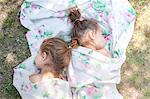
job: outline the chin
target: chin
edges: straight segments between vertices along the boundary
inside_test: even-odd
[[[103,48],[100,47],[98,48],[95,49],[97,50],[101,50]]]
[[[96,50],[100,50],[104,48],[106,46],[100,46],[96,48]]]

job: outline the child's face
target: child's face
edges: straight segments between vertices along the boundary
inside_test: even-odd
[[[105,47],[105,40],[103,35],[102,34],[102,30],[99,28],[97,31],[96,36],[95,34],[95,39],[94,39],[96,50],[99,50]]]
[[[50,60],[47,54],[45,53],[47,52],[43,52],[39,51],[35,59],[35,63],[38,68],[41,69],[46,65],[44,64],[48,64]]]

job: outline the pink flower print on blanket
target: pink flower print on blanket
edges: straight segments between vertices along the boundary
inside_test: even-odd
[[[31,9],[34,10],[40,9],[40,6],[33,4],[31,4]]]
[[[31,54],[33,54],[37,53],[38,49],[39,51],[40,46],[44,39],[50,38],[54,36],[54,33],[51,31],[49,31],[45,29],[45,25],[42,25],[37,28],[31,31],[29,31],[26,35],[29,45],[30,51],[31,49]]]
[[[87,90],[87,94],[91,96],[92,96],[99,91],[98,90],[98,89],[92,86],[90,87],[88,87]]]
[[[83,87],[83,89],[81,93],[81,94],[84,98],[85,99],[101,99],[103,96],[103,92],[98,88],[97,88],[94,86],[89,85],[89,86],[84,89]]]
[[[70,75],[68,78],[69,85],[72,87],[77,86],[81,86],[81,85],[76,76],[74,75]]]
[[[108,42],[112,40],[112,34],[110,34],[110,35],[105,37],[105,41]]]
[[[28,92],[31,91],[32,87],[29,83],[22,82],[24,83],[21,85],[21,90],[26,91],[24,92]]]
[[[128,9],[124,14],[126,15],[124,15],[127,21],[130,22],[135,19],[136,14],[133,8],[128,8]]]

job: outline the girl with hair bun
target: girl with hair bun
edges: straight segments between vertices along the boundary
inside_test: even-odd
[[[36,56],[34,60],[32,57],[25,61],[14,69],[14,73],[13,84],[21,95],[22,99],[71,99],[72,97],[69,85],[65,78],[63,74],[64,69],[68,67],[70,60],[71,54],[71,50],[64,41],[58,38],[51,38],[44,40],[37,55]],[[30,61],[30,64],[34,61],[34,64],[29,66],[27,65]],[[38,70],[35,69],[39,68],[38,69]],[[37,71],[32,71],[35,70]]]
[[[110,61],[111,56],[109,52],[105,47],[105,42],[104,37],[102,34],[102,29],[98,24],[96,20],[92,19],[87,19],[82,17],[80,12],[78,8],[73,8],[71,9],[70,10],[69,19],[72,25],[71,34],[71,41],[72,39],[71,45],[73,49],[72,50],[72,56],[71,61],[69,65],[68,72],[68,79],[73,95],[73,99],[122,99],[122,97],[118,92],[116,88],[116,84],[112,83],[114,79],[118,77],[118,75],[114,75],[116,68],[114,71],[110,71],[116,66],[112,65]],[[111,69],[111,64],[112,66],[112,68]],[[110,66],[109,68],[107,67]]]
[[[109,52],[104,48],[105,46],[105,40],[103,34],[102,36],[102,31],[103,31],[101,27],[98,24],[96,20],[92,19],[87,19],[82,17],[80,12],[78,8],[77,7],[73,7],[75,8],[70,9],[69,19],[72,25],[71,34],[72,43],[72,47],[75,48],[79,46],[85,47],[88,48],[95,50],[108,57],[111,57]]]

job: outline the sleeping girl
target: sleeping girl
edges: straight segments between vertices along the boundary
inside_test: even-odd
[[[86,19],[81,17],[81,13],[80,13],[78,8],[74,7],[75,8],[70,8],[70,11],[69,18],[73,26],[72,30],[71,31],[72,46],[75,47],[80,46],[92,49],[99,52],[100,53],[108,57],[112,57],[111,56],[109,52],[105,47],[105,40],[103,34],[102,36],[102,31],[103,31],[101,27],[98,24],[96,20],[92,19]]]
[[[78,8],[72,8],[74,9],[70,9],[70,11],[69,18],[72,24],[71,35],[72,42],[71,46],[73,47],[72,52],[72,56],[68,71],[68,80],[72,90],[73,96],[74,99],[122,99],[122,97],[118,92],[116,88],[116,84],[112,82],[118,77],[118,73],[116,73],[117,69],[113,70],[115,65],[111,64],[111,57],[110,53],[105,47],[105,42],[104,37],[102,34],[102,29],[94,19],[90,19],[82,18],[80,12]]]
[[[23,99],[67,99],[71,99],[71,92],[68,84],[63,74],[64,69],[67,68],[67,67],[69,63],[71,54],[71,50],[63,40],[56,38],[52,38],[44,40],[36,57],[34,58],[31,57],[21,64],[14,69],[14,73],[13,84],[19,92],[22,98]]]

